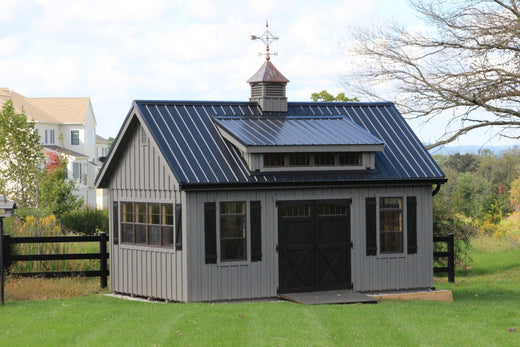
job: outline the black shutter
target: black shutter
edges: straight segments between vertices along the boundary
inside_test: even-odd
[[[118,203],[119,202],[115,201],[113,203],[113,221],[112,236],[113,244],[116,245],[118,244],[119,218],[118,209]]]
[[[182,250],[182,220],[181,215],[182,217],[181,205],[176,203],[175,208],[175,246],[176,250]]]
[[[408,254],[412,254],[417,253],[417,200],[415,196],[408,196],[407,199],[407,234]]]
[[[250,209],[251,241],[251,261],[261,261],[262,257],[261,240],[261,205],[260,201],[250,201]]]
[[[366,200],[366,255],[369,256],[373,255],[377,255],[377,237],[376,204],[376,197],[367,197]]]
[[[217,255],[216,232],[216,202],[206,202],[204,205],[204,217],[205,239],[205,264],[216,264],[217,260]]]

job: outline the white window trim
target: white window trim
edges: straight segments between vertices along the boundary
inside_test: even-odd
[[[250,220],[250,200],[242,199],[233,199],[229,200],[222,200],[216,201],[216,205],[217,223],[216,227],[217,233],[216,237],[217,243],[217,266],[221,267],[225,267],[246,265],[250,265],[251,261]],[[246,206],[245,218],[246,230],[246,252],[247,252],[245,260],[227,261],[221,261],[220,232],[220,204],[227,202],[244,202]]]
[[[376,201],[376,210],[377,242],[377,258],[385,259],[394,258],[407,258],[407,246],[408,242],[407,237],[407,208],[406,203],[407,205],[406,197],[401,194],[387,194],[383,195],[377,196]],[[403,228],[403,252],[399,253],[381,253],[381,247],[380,240],[381,236],[380,221],[380,198],[402,198],[402,214],[403,222],[402,220]]]
[[[77,146],[81,145],[81,142],[80,129],[71,129],[70,132],[70,145],[73,146]],[[78,144],[74,144],[72,143],[73,139],[73,137],[72,133],[74,132],[77,131],[78,133]]]

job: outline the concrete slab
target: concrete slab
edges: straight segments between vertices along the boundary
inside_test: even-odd
[[[330,291],[321,291],[297,293],[287,293],[279,295],[281,298],[301,304],[312,305],[335,304],[367,303],[377,303],[379,300],[368,295],[350,290],[334,290]]]

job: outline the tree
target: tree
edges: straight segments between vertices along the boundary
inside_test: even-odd
[[[429,1],[411,0],[411,5],[429,26],[427,30],[417,31],[406,30],[396,24],[366,29],[352,29],[355,40],[353,50],[361,58],[360,69],[346,76],[343,81],[346,88],[372,98],[382,99],[385,92],[377,89],[384,85],[394,92],[388,92],[402,113],[428,121],[446,116],[446,110],[452,114],[449,122],[457,125],[457,130],[447,132],[435,143],[428,146],[429,148],[448,143],[475,129],[494,127],[502,136],[519,138],[520,112],[520,0],[473,0]]]
[[[39,205],[44,214],[53,214],[60,220],[64,213],[68,211],[80,208],[83,203],[83,199],[73,194],[76,189],[75,181],[66,179],[67,159],[63,154],[51,152],[46,153],[47,163],[40,176],[39,183]]]
[[[35,207],[37,203],[37,184],[43,161],[42,147],[39,143],[39,137],[34,127],[34,123],[28,122],[25,113],[16,113],[11,100],[4,104],[0,113],[0,192],[9,198],[15,200],[19,206],[30,208]]]
[[[319,101],[328,102],[336,101],[341,102],[356,102],[360,101],[356,98],[357,97],[351,98],[346,97],[344,93],[340,93],[336,96],[331,95],[327,90],[323,90],[320,92],[316,92],[311,94],[311,100],[314,102],[321,102]]]

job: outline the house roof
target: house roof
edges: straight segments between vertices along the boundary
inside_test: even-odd
[[[344,116],[316,116],[253,117],[238,117],[215,117],[215,122],[243,145],[248,146],[300,146],[365,145],[384,145],[383,141],[374,136]]]
[[[30,98],[31,103],[48,114],[50,114],[62,123],[69,124],[84,123],[90,100],[88,97],[80,97],[76,98]]]
[[[58,153],[61,153],[72,156],[76,158],[87,158],[88,160],[88,155],[83,154],[78,152],[67,149],[61,146],[53,145],[41,145],[44,149]]]
[[[84,123],[90,101],[89,97],[69,98],[29,98],[6,88],[0,88],[0,105],[4,103],[8,100],[12,100],[14,108],[18,112],[24,111],[28,119],[37,122],[42,122],[72,124],[80,124]]]
[[[384,142],[385,146],[383,151],[375,152],[376,169],[372,170],[352,171],[266,172],[251,172],[238,149],[225,140],[217,128],[217,124],[222,118],[240,122],[249,117],[265,117],[257,104],[248,102],[141,101],[135,101],[116,139],[115,144],[96,181],[99,188],[108,187],[111,173],[117,167],[118,157],[124,150],[124,144],[131,134],[122,130],[131,128],[129,124],[139,122],[146,128],[166,160],[182,189],[194,189],[201,187],[231,185],[316,184],[316,182],[334,184],[401,182],[414,182],[441,183],[445,181],[444,174],[419,140],[393,104],[389,102],[367,103],[342,103],[288,102],[288,113],[278,114],[289,119],[331,119],[340,116],[353,123],[371,136]],[[284,124],[295,124],[292,120],[287,120]],[[245,121],[250,124],[256,121]],[[288,137],[284,137],[284,141],[288,141]]]

